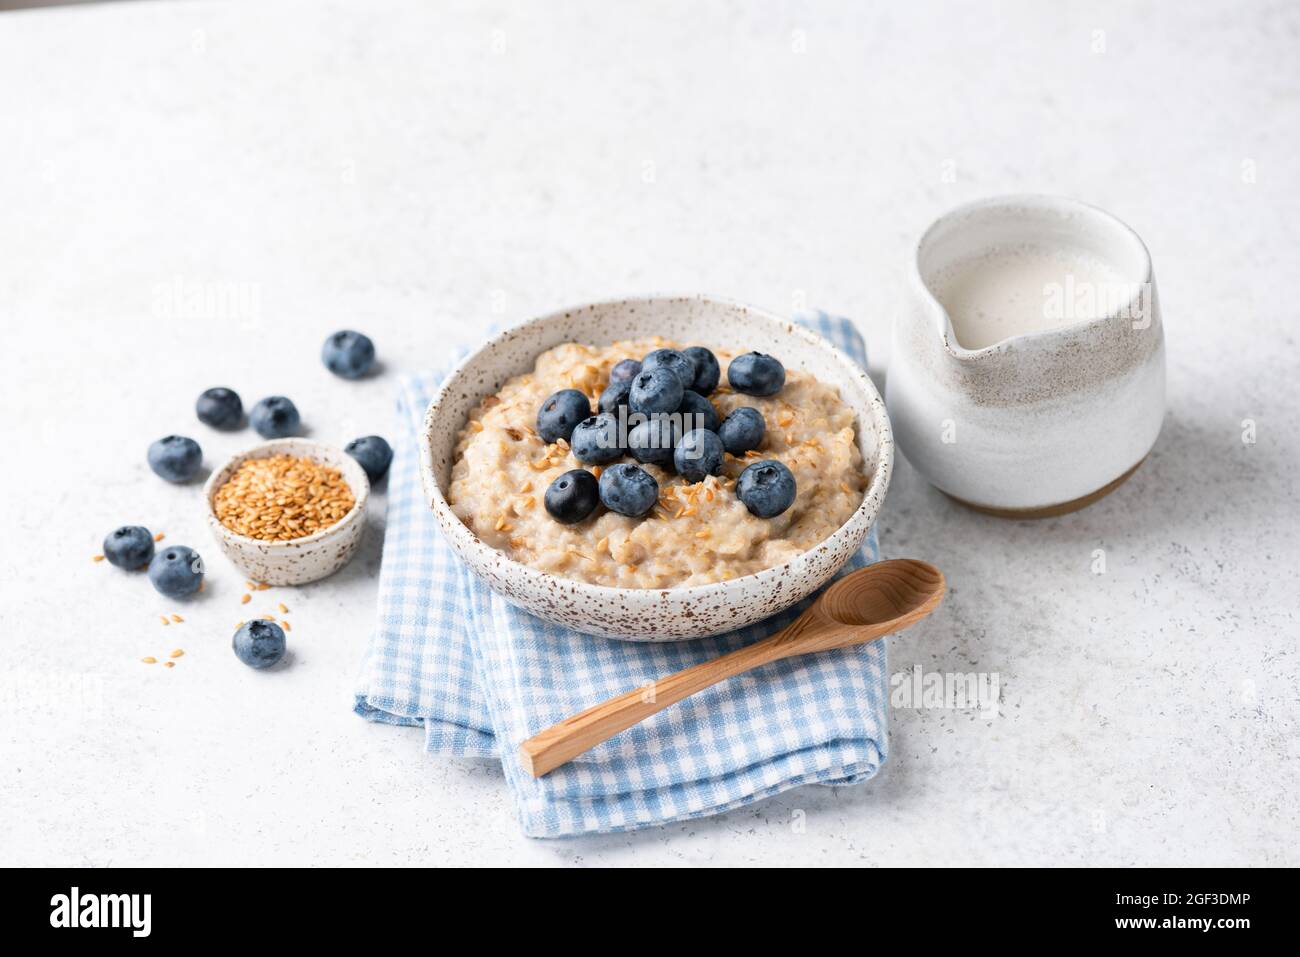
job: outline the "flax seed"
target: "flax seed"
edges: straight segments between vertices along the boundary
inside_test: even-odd
[[[241,597],[241,604],[248,604],[251,600],[251,595],[246,593]]]
[[[92,556],[92,561],[97,562],[105,561],[105,556],[101,554],[96,554]]]
[[[483,406],[486,408],[490,408],[494,407],[500,403],[500,399],[494,395],[488,395],[483,401]]]
[[[608,537],[603,537],[596,543],[596,550],[597,554],[603,554],[609,551],[609,541]]]
[[[279,622],[283,629],[287,632],[292,630],[290,623],[286,620],[282,620]]]
[[[482,432],[484,429],[482,422],[478,420],[470,420],[469,425],[474,432]]]
[[[157,659],[152,656],[146,656],[141,659],[142,662],[146,664],[153,664],[157,663]]]
[[[599,479],[603,471],[602,467],[597,465],[591,469],[592,473],[595,478]]]
[[[283,614],[288,614],[289,610],[283,602],[278,604],[279,611]]]
[[[513,427],[507,427],[505,430],[508,435],[512,440],[517,442],[523,440],[523,434]]]
[[[711,535],[710,529],[704,529],[697,533],[695,537],[698,539],[708,539]]]
[[[213,510],[222,525],[238,534],[266,541],[285,540],[304,537],[334,525],[355,507],[355,497],[338,469],[330,468],[305,457],[284,455],[245,460],[213,497]]]
[[[268,590],[271,586],[269,584],[262,582],[264,583],[258,583],[255,590],[262,591]]]
[[[163,662],[164,666],[170,669],[175,667],[175,662],[170,660]]]
[[[177,648],[172,651],[169,655],[169,658],[175,659],[181,657],[185,654],[183,649]]]
[[[160,532],[154,535],[154,541],[159,542],[163,541],[165,537],[165,534]]]
[[[169,619],[165,614],[160,616],[161,623],[165,626],[169,625],[171,623]]]
[[[174,622],[181,623],[184,621],[183,617],[178,614],[172,614],[170,619]]]

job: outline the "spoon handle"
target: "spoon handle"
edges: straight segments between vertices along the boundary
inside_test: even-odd
[[[614,697],[567,718],[524,741],[519,748],[519,757],[526,770],[534,777],[539,777],[622,731],[639,723],[654,714],[717,683],[792,654],[791,649],[782,645],[782,638],[804,621],[804,616],[780,632],[712,660],[703,662]]]

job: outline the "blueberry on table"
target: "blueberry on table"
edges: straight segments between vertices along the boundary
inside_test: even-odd
[[[639,517],[649,512],[658,500],[659,486],[655,479],[647,472],[638,466],[625,463],[620,463],[608,467],[602,473],[599,480],[600,500],[609,510],[629,517]]]
[[[183,546],[172,546],[156,554],[151,561],[148,572],[150,581],[158,592],[169,598],[184,598],[196,592],[202,584],[204,572],[202,559],[193,549]]]
[[[602,413],[583,420],[574,428],[569,441],[574,457],[583,463],[603,465],[620,457],[623,451],[619,436],[619,421],[616,416],[606,413]]]
[[[341,330],[328,337],[322,346],[321,357],[324,364],[334,374],[347,379],[357,379],[364,375],[373,367],[375,359],[375,348],[371,339],[364,334],[351,330]]]
[[[543,403],[538,412],[536,422],[538,435],[548,444],[553,443],[561,439],[569,440],[576,425],[593,415],[589,400],[585,394],[575,389],[564,389],[553,394]]]
[[[735,391],[745,394],[759,396],[769,396],[777,393],[783,388],[785,380],[785,370],[781,362],[772,356],[757,352],[750,352],[734,358],[728,367],[728,381]]]
[[[687,431],[697,428],[701,428],[711,432],[716,432],[721,424],[721,420],[712,403],[702,395],[692,390],[685,390],[678,412],[683,416],[682,423],[682,428]]]
[[[286,650],[286,642],[285,633],[279,625],[272,621],[259,619],[246,622],[235,632],[232,642],[233,651],[241,662],[255,669],[262,669],[270,667],[282,660]]]
[[[229,388],[216,387],[205,390],[196,400],[196,414],[200,421],[212,427],[225,430],[236,429],[242,424],[243,412],[242,402],[238,394]]]
[[[616,381],[611,380],[610,384],[606,387],[599,398],[598,404],[599,412],[617,414],[620,407],[628,406],[631,387],[631,380]]]
[[[169,482],[182,483],[192,478],[200,468],[202,457],[201,447],[191,438],[175,435],[170,435],[151,443],[147,453],[147,460],[150,467],[157,475]]]
[[[272,396],[260,400],[252,409],[249,416],[251,425],[263,438],[273,439],[291,436],[298,430],[300,423],[300,415],[293,402],[284,396]]]
[[[673,459],[676,471],[689,482],[697,482],[703,480],[706,476],[718,474],[722,470],[724,450],[721,441],[714,432],[701,429],[695,429],[684,434],[675,449]]]
[[[624,359],[615,364],[610,372],[609,381],[610,385],[621,382],[630,383],[642,369],[642,363],[634,359]]]
[[[760,411],[753,407],[739,407],[731,412],[721,424],[717,431],[726,452],[738,456],[749,450],[756,449],[761,445],[765,434],[765,421]]]
[[[650,372],[656,369],[665,368],[673,372],[679,379],[684,389],[690,387],[695,378],[696,368],[692,360],[682,353],[674,349],[662,348],[651,351],[643,358],[640,373]]]
[[[598,481],[592,473],[584,469],[575,469],[562,474],[553,481],[544,493],[544,504],[547,511],[554,519],[564,524],[574,524],[587,518],[596,508],[600,501]]]
[[[693,346],[682,351],[683,355],[693,363],[695,370],[694,380],[686,387],[704,396],[710,395],[718,385],[720,378],[720,365],[714,353],[705,347]]]
[[[120,568],[131,570],[138,569],[148,564],[154,555],[154,538],[147,528],[139,526],[122,526],[110,533],[103,541],[103,554],[110,564]]]
[[[631,411],[647,415],[655,413],[674,413],[680,405],[684,389],[680,378],[670,369],[661,367],[647,371],[645,369],[633,379],[629,399]]]
[[[752,514],[761,518],[772,518],[788,509],[796,497],[796,482],[792,473],[782,462],[775,460],[763,460],[750,465],[740,475],[736,484],[736,491],[739,498]]]
[[[674,416],[667,414],[655,414],[636,425],[628,434],[628,450],[639,462],[656,464],[666,468],[671,466],[676,445],[680,435],[680,429]]]
[[[393,450],[386,440],[376,434],[355,439],[347,444],[344,451],[351,456],[360,464],[372,483],[378,481],[388,470],[393,457]]]

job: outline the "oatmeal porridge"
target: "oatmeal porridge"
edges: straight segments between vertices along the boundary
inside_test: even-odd
[[[853,414],[833,389],[804,372],[789,370],[774,395],[741,394],[728,386],[728,367],[740,352],[715,348],[722,381],[707,398],[721,421],[743,406],[759,410],[765,427],[758,447],[737,455],[723,453],[718,471],[694,482],[673,467],[635,459],[627,452],[597,466],[578,459],[566,438],[548,443],[538,434],[538,410],[559,390],[578,390],[595,411],[616,364],[654,351],[684,348],[661,338],[647,338],[598,347],[567,342],[540,355],[532,372],[513,378],[473,410],[456,443],[448,501],[454,513],[483,542],[534,568],[587,583],[620,587],[663,588],[698,585],[731,579],[787,562],[825,540],[849,518],[862,501],[868,479],[856,441]],[[572,470],[584,468],[599,478],[607,470],[629,468],[619,463],[638,465],[658,483],[658,498],[648,513],[634,517],[601,506],[570,525],[549,512],[548,486]],[[765,462],[776,463],[767,472],[788,470],[796,490],[792,502],[772,518],[761,517],[738,496],[737,481],[749,466]]]

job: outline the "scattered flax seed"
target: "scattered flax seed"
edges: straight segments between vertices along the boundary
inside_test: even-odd
[[[166,615],[160,615],[161,623],[165,626],[171,623],[169,619]]]
[[[714,500],[714,492],[712,488],[708,488],[705,492],[706,501],[710,501],[710,502]]]
[[[497,523],[496,521],[494,528],[499,531],[506,530],[508,523],[505,515],[503,514],[498,517]]]
[[[330,468],[308,458],[285,455],[246,460],[213,496],[213,508],[218,520],[233,533],[266,541],[290,540],[307,536],[335,525],[351,511],[355,504],[355,497],[338,469]]]
[[[157,659],[152,656],[146,656],[141,659],[142,662],[146,664],[153,664],[157,663]]]
[[[697,533],[695,537],[699,539],[706,539],[710,537],[711,533],[709,529],[704,529]]]
[[[784,427],[788,426],[793,422],[794,418],[793,414],[787,413],[778,417],[777,422],[780,427]]]
[[[561,437],[556,440],[555,445],[561,449],[567,451],[570,447],[569,442]]]
[[[97,562],[102,562],[106,557],[102,554],[96,554],[92,556],[92,561]]]
[[[282,602],[278,604],[279,611],[283,614],[288,614],[289,610],[285,604]]]
[[[603,471],[602,467],[597,465],[591,469],[592,473],[595,478],[599,479]]]
[[[246,581],[246,587],[250,590],[255,590],[257,587],[257,583],[252,581]]]
[[[279,623],[285,631],[291,631],[292,629],[290,623],[286,620],[281,619]]]
[[[609,551],[609,541],[608,537],[604,537],[598,541],[596,545],[596,550],[597,554],[603,554]]]
[[[165,539],[165,534],[160,532],[154,535],[154,542],[160,542]]]
[[[181,657],[185,654],[183,649],[177,648],[172,651],[169,655],[169,658],[175,659]]]
[[[483,406],[486,408],[492,408],[500,403],[500,399],[494,395],[488,395],[483,401]]]
[[[673,516],[674,519],[680,518],[684,515],[686,511],[686,507],[680,507]]]
[[[268,590],[271,586],[269,584],[262,582],[264,583],[258,583],[255,590],[262,591]]]
[[[248,604],[251,600],[251,595],[246,593],[241,597],[241,604]]]
[[[535,503],[535,497],[530,495],[522,500],[521,505],[524,508],[532,508]]]
[[[752,450],[752,449],[745,452],[744,454],[746,458],[756,458],[760,456],[759,450]]]
[[[512,440],[517,442],[523,440],[523,434],[513,427],[507,427],[505,430],[506,432]]]
[[[178,614],[172,614],[170,619],[174,622],[178,623],[182,623],[184,620],[182,616]]]
[[[469,425],[474,432],[482,432],[484,429],[482,422],[478,420],[470,420]]]
[[[692,505],[687,507],[679,513],[679,517],[689,517],[696,514],[697,510],[695,506]]]
[[[163,662],[165,667],[170,668],[175,668],[175,662],[171,660]]]
[[[530,492],[533,488],[533,484],[531,480],[526,480],[523,484],[518,490],[520,494],[524,494]]]
[[[236,626],[236,630],[237,630],[242,627],[246,623],[242,620],[238,622]]]

